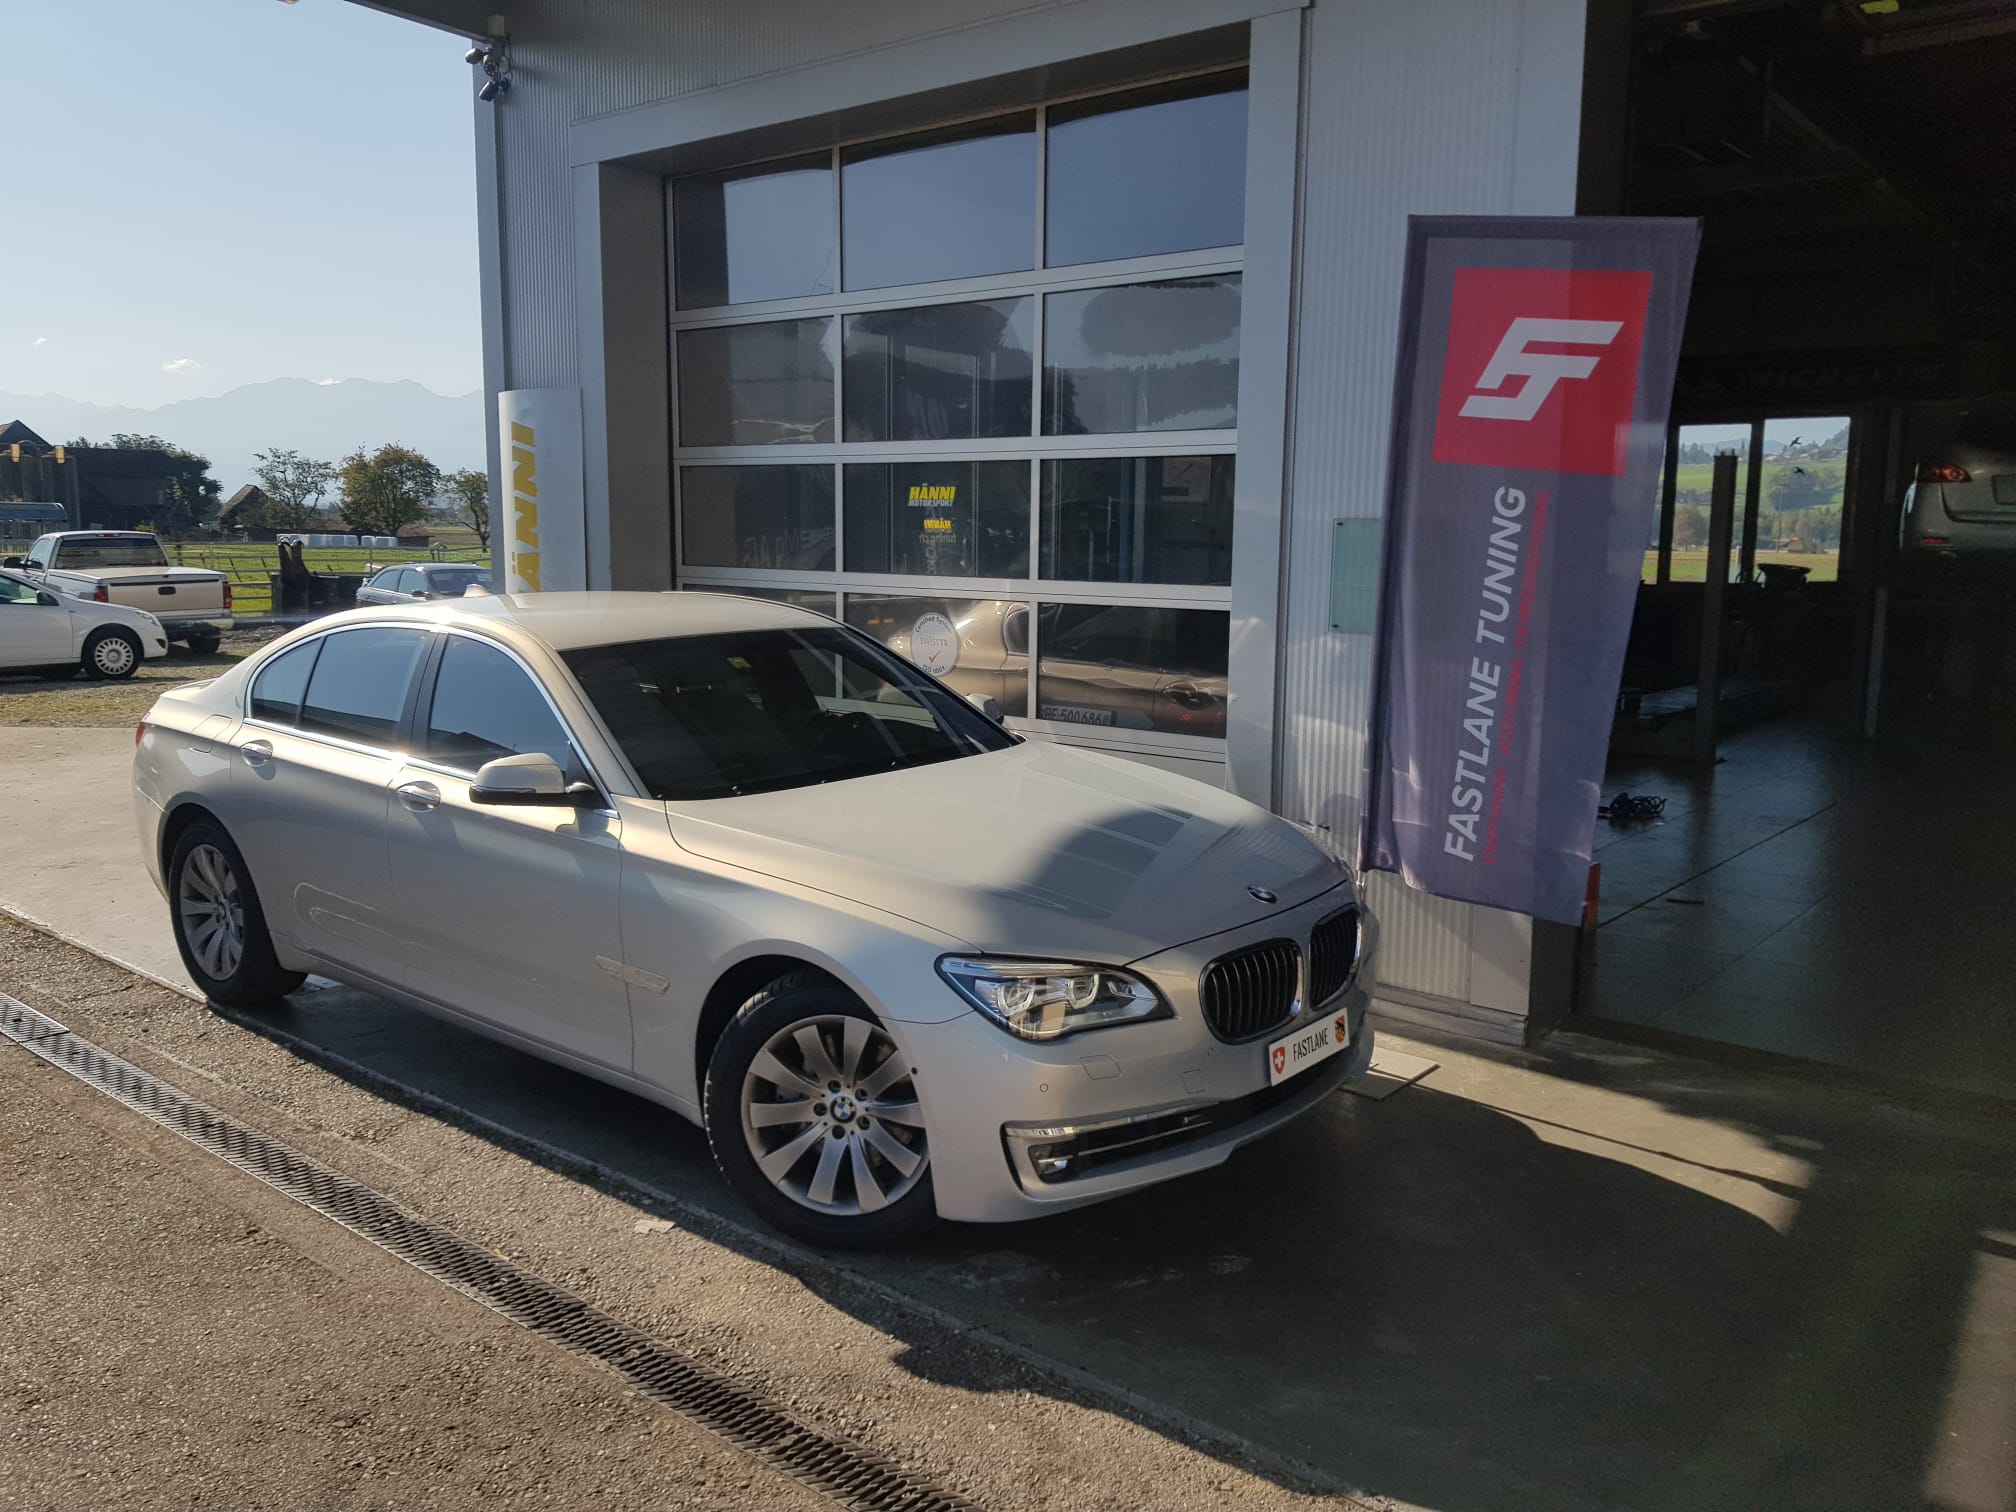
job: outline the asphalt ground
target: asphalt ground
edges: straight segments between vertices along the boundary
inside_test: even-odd
[[[790,1507],[825,1503],[577,1361],[7,1043],[0,1043],[0,1507]],[[813,1257],[657,1204],[590,1162],[470,1130],[466,1119],[400,1102],[146,978],[0,918],[0,987],[112,1052],[766,1395],[799,1420],[899,1462],[990,1509],[1340,1506],[1268,1464],[1255,1473],[1225,1441],[1131,1412],[1124,1403]]]
[[[0,924],[0,985],[108,1048],[771,1395],[791,1411],[994,1507],[1257,1507],[1325,1505],[1307,1485],[1446,1512],[1703,1507],[2007,1512],[2016,1502],[2016,1130],[1810,1084],[1560,1035],[1539,1053],[1441,1045],[1434,1077],[1379,1103],[1343,1096],[1215,1172],[1074,1215],[1006,1228],[954,1228],[904,1254],[835,1260],[754,1231],[710,1169],[698,1131],[659,1109],[361,994],[326,988],[258,1018],[231,1018],[20,927]]]

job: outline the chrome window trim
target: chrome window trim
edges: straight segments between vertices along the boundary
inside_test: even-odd
[[[555,703],[543,677],[514,648],[495,637],[468,628],[402,620],[386,620],[333,626],[287,646],[289,652],[339,634],[366,629],[411,629],[426,637],[459,636],[502,651],[529,677],[571,745],[583,769],[607,799],[618,796],[587,755],[570,721]],[[417,766],[465,781],[473,780],[474,772],[453,768],[427,758],[423,753],[373,745],[256,717],[250,710],[252,688],[264,670],[263,665],[248,677],[240,702],[242,725],[289,735],[366,756],[376,756]],[[615,813],[613,805],[590,812]]]

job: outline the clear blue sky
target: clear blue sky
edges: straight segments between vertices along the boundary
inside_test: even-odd
[[[8,210],[0,254],[0,390],[147,407],[275,377],[413,379],[446,394],[481,387],[470,67],[461,60],[467,41],[340,0],[16,0],[6,6],[0,116],[7,144]]]

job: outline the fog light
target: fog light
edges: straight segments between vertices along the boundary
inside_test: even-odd
[[[1047,1182],[1065,1177],[1069,1172],[1073,1156],[1070,1145],[1045,1145],[1033,1147],[1029,1152],[1032,1165],[1039,1177]]]

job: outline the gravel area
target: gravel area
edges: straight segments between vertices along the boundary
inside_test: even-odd
[[[0,1377],[0,1508],[348,1508],[815,1507],[825,1502],[581,1365],[10,1046],[0,1046]]]

